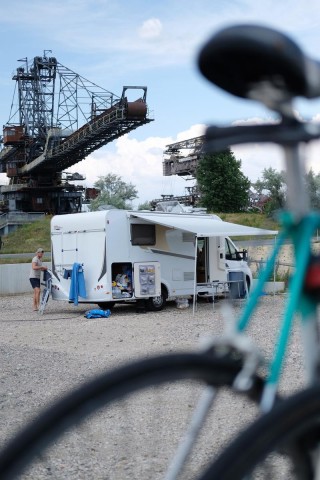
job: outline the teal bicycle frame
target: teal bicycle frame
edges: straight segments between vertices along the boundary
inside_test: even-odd
[[[320,225],[320,214],[309,211],[309,201],[303,184],[304,174],[298,147],[287,147],[286,151],[288,179],[287,178],[288,192],[287,205],[288,211],[283,212],[280,218],[282,227],[281,232],[276,240],[274,248],[265,266],[260,273],[257,284],[250,295],[236,324],[236,332],[241,333],[247,328],[263,291],[264,285],[272,274],[280,250],[286,239],[291,240],[294,248],[295,272],[290,280],[288,297],[283,315],[282,324],[278,336],[273,356],[269,366],[269,372],[261,403],[261,410],[265,412],[271,409],[274,401],[289,340],[292,329],[295,313],[300,314],[308,380],[311,384],[316,378],[319,364],[317,324],[317,311],[318,301],[313,299],[304,293],[304,282],[311,254],[311,242],[315,231]]]
[[[215,346],[231,345],[236,348],[239,346],[238,337],[243,335],[250,322],[266,283],[274,270],[275,263],[281,248],[287,239],[292,241],[294,249],[294,257],[296,261],[295,272],[290,281],[289,293],[273,357],[270,363],[268,375],[260,404],[260,410],[265,413],[272,408],[277,394],[277,389],[286,352],[292,329],[295,314],[300,313],[301,317],[302,333],[309,383],[314,382],[317,377],[319,362],[319,348],[317,326],[317,308],[318,302],[304,293],[304,282],[310,259],[312,236],[317,227],[320,227],[320,215],[309,210],[309,199],[305,189],[304,180],[305,176],[298,145],[284,147],[287,166],[287,210],[281,214],[281,222],[282,228],[276,240],[274,248],[259,276],[257,284],[248,297],[239,318],[235,322],[230,335],[230,329],[226,333],[226,337],[214,342]],[[190,426],[173,459],[167,473],[166,480],[175,479],[191,451],[199,432],[216,397],[216,389],[209,385],[204,392],[193,415]],[[242,340],[240,349],[248,360],[248,369],[245,362],[242,370],[235,381],[235,389],[246,389],[250,384],[250,376],[258,366],[259,358],[252,344],[246,342],[245,351]]]

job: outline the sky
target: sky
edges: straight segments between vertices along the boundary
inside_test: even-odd
[[[202,135],[207,125],[229,125],[235,123],[259,123],[273,120],[273,114],[255,102],[237,98],[210,84],[200,73],[197,66],[197,57],[202,45],[221,28],[238,23],[254,23],[280,29],[300,45],[308,55],[317,58],[320,44],[320,1],[310,0],[306,4],[292,0],[196,0],[47,0],[10,0],[1,11],[0,22],[1,62],[0,89],[0,114],[2,126],[8,122],[15,84],[12,78],[21,58],[41,56],[45,50],[50,50],[60,63],[100,86],[120,96],[124,85],[147,85],[147,101],[152,121],[98,150],[68,170],[86,175],[84,186],[92,186],[98,177],[113,173],[119,175],[125,182],[132,183],[138,191],[138,197],[133,203],[133,207],[164,195],[184,195],[193,181],[175,176],[164,177],[162,173],[163,152],[168,144]],[[265,145],[237,146],[232,148],[244,174],[253,182],[261,177],[263,169],[271,167],[279,171],[283,168],[281,153],[276,146]],[[320,120],[320,101],[307,102],[299,99],[294,107],[303,119]],[[317,160],[317,144],[313,143],[307,152],[308,168],[312,167],[315,173],[320,173],[320,164]],[[8,182],[6,175],[0,173],[0,185]]]

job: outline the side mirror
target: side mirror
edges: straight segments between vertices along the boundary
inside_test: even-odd
[[[247,261],[248,257],[248,250],[243,249],[245,250],[242,251],[242,257],[244,261]]]

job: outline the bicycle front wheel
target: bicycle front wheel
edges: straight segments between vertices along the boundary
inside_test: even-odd
[[[182,353],[156,357],[134,362],[108,373],[102,374],[65,397],[44,412],[8,443],[0,455],[0,476],[2,480],[14,478],[33,479],[53,478],[76,479],[143,479],[178,478],[178,473],[165,474],[176,449],[187,430],[190,419],[201,395],[214,387],[220,389],[223,400],[215,405],[213,417],[209,414],[189,461],[179,470],[183,479],[196,478],[218,449],[218,441],[227,441],[226,434],[231,435],[249,417],[255,415],[256,411],[247,408],[248,402],[244,396],[238,395],[239,404],[237,410],[234,396],[228,398],[231,388],[218,388],[231,386],[241,367],[241,362],[224,358],[215,358],[210,354],[186,354]],[[263,381],[256,377],[251,393],[254,399],[259,399]],[[191,435],[191,444],[195,441]],[[226,413],[229,404],[230,412]]]
[[[200,480],[222,479],[226,480],[253,479],[290,479],[294,478],[308,480],[320,478],[320,385],[315,385],[278,403],[269,413],[261,417],[231,443],[216,460]]]

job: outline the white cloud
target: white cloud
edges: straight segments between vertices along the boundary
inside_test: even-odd
[[[92,186],[99,176],[104,176],[109,173],[113,173],[121,176],[123,180],[136,186],[139,193],[139,198],[137,203],[142,203],[146,201],[158,198],[163,194],[168,195],[183,195],[186,193],[185,188],[190,185],[190,181],[176,176],[164,177],[162,164],[163,160],[163,153],[167,145],[177,141],[181,141],[203,135],[205,126],[200,124],[191,126],[188,130],[178,133],[176,138],[168,137],[150,137],[144,140],[140,141],[127,135],[121,137],[109,148],[103,148],[92,154],[85,160],[72,167],[69,172],[77,172],[86,175],[85,186]]]
[[[239,119],[232,122],[232,125],[238,126],[239,125],[259,125],[264,124],[277,123],[277,122],[274,118],[270,117],[263,118],[261,117],[250,117],[246,119]]]
[[[100,149],[92,154],[86,159],[70,168],[69,172],[78,172],[86,176],[85,186],[92,186],[99,176],[104,176],[110,173],[118,174],[125,182],[131,183],[137,188],[139,198],[133,202],[135,206],[150,200],[161,197],[161,195],[186,195],[186,188],[192,185],[193,181],[176,176],[163,177],[163,153],[167,145],[179,141],[187,140],[204,134],[205,124],[192,125],[188,130],[180,132],[174,137],[149,137],[140,141],[127,135],[121,137],[111,145]],[[241,169],[246,176],[253,182],[260,178],[264,168],[272,167],[278,171],[284,170],[283,155],[280,147],[272,144],[254,144],[250,145],[240,145],[232,147],[235,157],[242,162]],[[315,173],[319,173],[319,157],[320,141],[309,144],[307,151],[307,170],[312,167]],[[234,122],[238,124],[254,124],[265,123],[264,119],[257,117]],[[5,174],[0,174],[0,184],[7,184],[8,180]],[[314,120],[320,119],[319,114]]]
[[[285,170],[286,168],[284,160],[284,156],[282,148],[278,145],[264,143],[266,144],[237,145],[232,148],[237,159],[242,161],[241,169],[246,176],[254,183],[259,177],[260,179],[263,169],[271,167],[278,171]],[[311,142],[307,145],[305,149],[301,151],[305,158],[305,170],[309,171],[311,167],[315,173],[319,174],[319,162],[320,140]],[[256,117],[237,121],[232,124],[237,125],[248,125],[268,123],[275,123],[274,119],[270,118],[264,119]],[[313,122],[320,122],[320,114],[315,114],[312,119]],[[300,112],[296,111],[296,116],[300,121],[304,121]]]
[[[202,124],[197,124],[192,126],[187,130],[178,133],[175,138],[171,137],[149,137],[141,142],[126,135],[120,138],[115,144],[115,153],[103,149],[93,154],[86,160],[79,165],[78,170],[87,175],[88,186],[93,184],[96,180],[98,175],[105,175],[110,172],[120,175],[125,181],[133,183],[139,191],[139,203],[157,198],[162,194],[185,195],[185,188],[190,185],[190,181],[176,176],[164,177],[162,171],[163,152],[168,144],[193,138],[204,134],[206,126]],[[241,171],[248,177],[250,181],[254,182],[261,178],[263,169],[271,167],[278,171],[285,170],[283,150],[280,146],[269,143],[260,144],[256,143],[249,145],[234,145],[232,149],[237,159],[241,161]],[[306,171],[313,167],[314,173],[319,173],[319,162],[320,140],[310,143],[306,149]],[[251,117],[233,122],[233,125],[251,125],[277,122],[274,118]],[[312,120],[316,122],[320,122],[320,114],[316,114]],[[77,171],[76,165],[72,171]],[[297,115],[301,118],[298,111]]]
[[[266,144],[239,145],[232,148],[233,151],[237,160],[241,160],[241,169],[244,175],[248,177],[250,181],[254,182],[261,178],[263,169],[271,167],[278,171],[284,170],[282,150],[279,146],[272,144],[264,143]]]
[[[6,82],[10,86],[2,89],[2,104],[11,95],[11,70],[14,66],[15,59],[21,56],[39,54],[35,48],[52,48],[59,61],[98,84],[108,84],[113,80],[117,86],[138,81],[147,76],[146,82],[154,96],[152,108],[160,110],[160,101],[175,118],[174,129],[167,129],[166,119],[158,124],[157,135],[172,133],[172,137],[150,137],[140,142],[128,135],[93,154],[87,159],[71,169],[87,175],[86,183],[91,186],[99,176],[113,171],[138,187],[141,202],[158,196],[162,193],[184,194],[184,187],[191,184],[178,177],[162,177],[163,150],[167,144],[203,135],[203,126],[193,126],[184,132],[176,133],[182,126],[203,119],[208,115],[224,119],[246,117],[244,102],[236,113],[230,105],[225,107],[214,100],[216,92],[208,96],[208,84],[202,84],[199,78],[199,88],[185,81],[186,70],[179,67],[188,65],[194,69],[197,50],[213,32],[229,24],[245,22],[257,22],[284,29],[291,34],[306,48],[318,54],[319,34],[320,4],[318,0],[309,0],[306,16],[304,4],[291,0],[276,2],[272,0],[237,0],[229,2],[213,2],[209,0],[198,0],[196,8],[191,0],[166,0],[155,2],[135,0],[126,3],[125,11],[123,3],[116,0],[32,0],[24,10],[20,8],[21,0],[12,0],[6,4],[0,19],[3,42],[8,38],[16,38],[5,50],[6,62]],[[241,159],[243,172],[253,181],[260,177],[263,169],[271,166],[279,170],[283,168],[279,148],[271,145],[237,146],[233,148],[237,158]],[[309,163],[314,166],[315,173],[319,171],[315,143],[309,148]],[[191,97],[199,99],[203,114],[190,108],[187,101]],[[236,124],[261,123],[266,120],[256,117],[233,123]],[[161,84],[164,77],[171,79],[172,74],[172,87],[170,91]],[[0,184],[8,183],[5,174],[0,174]],[[3,112],[2,124],[6,123],[9,109]],[[56,27],[48,29],[48,21]],[[173,65],[178,68],[165,70]]]
[[[161,21],[157,18],[151,18],[145,21],[144,21],[140,29],[139,30],[139,34],[141,38],[148,39],[152,39],[158,37],[161,33],[163,27]]]
[[[263,169],[271,167],[278,171],[284,170],[283,160],[283,156],[281,148],[277,145],[267,143],[255,144],[234,145],[232,148],[237,160],[241,160],[241,169],[244,175],[248,177],[250,181],[254,182],[261,178]],[[250,117],[250,118],[238,120],[233,122],[232,125],[259,125],[264,124],[277,123],[277,120],[271,117],[264,118],[258,117]]]

